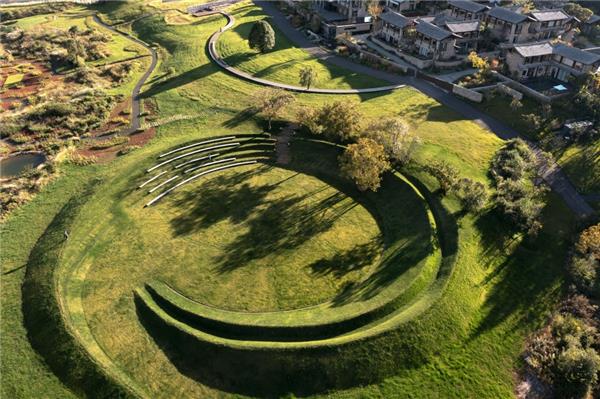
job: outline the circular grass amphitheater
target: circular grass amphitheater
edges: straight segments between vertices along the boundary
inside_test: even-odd
[[[456,229],[437,200],[417,181],[397,173],[387,173],[379,192],[360,193],[351,182],[341,177],[336,161],[343,148],[326,142],[298,138],[290,143],[285,163],[276,162],[276,140],[261,134],[233,134],[180,145],[130,168],[134,173],[108,181],[90,181],[87,190],[68,202],[38,242],[30,258],[23,290],[25,320],[33,346],[68,384],[101,395],[143,396],[144,381],[139,380],[138,368],[151,368],[152,358],[130,368],[151,345],[182,374],[212,388],[231,393],[277,397],[289,393],[305,395],[379,381],[418,359],[411,346],[411,322],[425,312],[440,296],[451,273],[456,249]],[[107,206],[109,220],[97,220]],[[119,199],[107,205],[106,198]]]

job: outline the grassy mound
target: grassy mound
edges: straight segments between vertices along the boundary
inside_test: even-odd
[[[75,334],[62,309],[64,292],[60,288],[59,281],[61,277],[60,258],[67,239],[64,235],[71,227],[74,218],[93,190],[94,184],[90,184],[83,193],[69,200],[56,216],[45,233],[32,250],[23,287],[23,305],[24,321],[29,333],[29,338],[34,348],[41,354],[57,376],[61,379],[78,394],[93,397],[136,397],[140,389],[115,368],[109,360],[102,356],[99,348],[94,351],[94,357],[89,354],[90,347],[86,348]]]

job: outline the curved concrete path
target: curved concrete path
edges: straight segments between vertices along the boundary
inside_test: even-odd
[[[223,11],[218,12],[223,15],[229,21],[226,25],[211,36],[208,42],[208,48],[211,59],[218,65],[232,74],[243,79],[265,86],[269,86],[286,90],[298,92],[322,94],[356,94],[380,92],[389,91],[404,87],[406,84],[395,84],[386,86],[358,89],[330,89],[308,88],[275,82],[265,79],[257,78],[252,75],[242,71],[229,65],[221,58],[216,49],[216,44],[221,34],[232,27],[235,23],[234,17]]]
[[[346,58],[331,53],[312,43],[300,32],[292,27],[286,17],[271,1],[255,1],[292,43],[315,57],[333,65],[339,66],[351,71],[367,75],[396,84],[409,86],[436,100],[464,117],[491,131],[501,139],[506,140],[519,137],[524,138],[514,129],[429,82],[412,76],[405,76],[389,73],[356,63]],[[583,196],[579,194],[566,175],[555,162],[545,171],[544,178],[554,192],[560,195],[570,209],[579,217],[586,217],[594,213],[593,209],[587,202]],[[539,151],[534,144],[527,141],[534,151]]]
[[[105,23],[96,15],[93,16],[94,21],[105,28],[126,38],[142,46],[151,53],[151,64],[139,80],[133,89],[131,97],[132,99],[132,117],[130,126],[117,133],[119,134],[126,135],[130,135],[140,128],[141,124],[140,119],[140,100],[139,95],[142,87],[157,65],[158,58],[157,53],[154,49],[144,42],[137,38],[117,29],[114,27]]]

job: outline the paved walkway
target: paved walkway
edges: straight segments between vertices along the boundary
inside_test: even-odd
[[[298,127],[295,123],[290,123],[283,129],[277,137],[276,146],[277,164],[287,165],[291,160],[291,155],[289,146],[294,132]]]
[[[406,84],[394,84],[386,86],[358,89],[329,89],[309,88],[291,85],[270,81],[266,79],[261,79],[233,67],[228,64],[221,58],[216,49],[216,44],[221,34],[232,27],[236,20],[228,13],[223,11],[219,12],[228,19],[227,25],[216,32],[211,36],[208,43],[210,56],[215,63],[232,74],[243,79],[265,86],[269,86],[297,92],[324,94],[333,94],[337,95],[344,94],[356,94],[380,92],[389,91],[404,87]]]
[[[443,80],[450,83],[454,83],[457,80],[463,77],[474,74],[478,70],[473,68],[470,68],[460,71],[443,74],[440,74],[432,75],[438,79]]]
[[[501,122],[427,81],[410,76],[403,76],[374,69],[364,65],[358,64],[346,58],[335,55],[317,46],[311,42],[300,32],[293,28],[282,12],[278,10],[274,3],[266,1],[256,1],[266,14],[270,15],[274,24],[282,31],[291,42],[314,56],[327,62],[351,71],[371,76],[397,84],[404,84],[412,87],[432,98],[470,120],[489,130],[504,140],[520,137],[518,132]],[[585,217],[595,212],[584,198],[579,194],[558,165],[554,164],[549,169],[545,178],[553,191],[560,195],[571,210],[580,217]],[[532,142],[528,143],[537,151]]]
[[[135,86],[132,92],[131,99],[132,97],[132,117],[130,126],[117,133],[121,135],[130,135],[140,128],[141,124],[140,119],[140,99],[139,95],[142,87],[155,68],[158,60],[157,52],[151,47],[144,42],[135,37],[117,29],[110,25],[106,24],[97,17],[97,15],[93,16],[95,22],[104,27],[142,46],[150,52],[151,56],[151,64]],[[112,135],[102,136],[107,138]]]

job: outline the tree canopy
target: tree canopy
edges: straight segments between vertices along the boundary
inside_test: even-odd
[[[341,171],[355,182],[360,191],[370,190],[375,191],[380,187],[382,174],[390,168],[390,166],[383,146],[371,139],[362,137],[358,140],[356,144],[349,144],[346,149],[339,159]]]
[[[300,84],[308,89],[313,85],[317,78],[317,73],[314,68],[310,67],[311,66],[306,66],[301,69],[299,73]]]
[[[268,128],[271,129],[272,125],[272,121],[281,111],[285,107],[293,102],[296,98],[291,93],[282,89],[272,88],[265,88],[258,91],[254,94],[255,108],[258,112],[262,113],[266,118],[268,122]]]
[[[400,165],[404,165],[409,162],[416,146],[420,143],[419,139],[414,133],[410,131],[408,124],[400,118],[394,117],[389,117],[374,121],[368,125],[365,131],[365,136],[374,140],[383,146],[389,159]]]
[[[266,52],[274,48],[276,41],[275,37],[275,33],[273,29],[269,23],[261,20],[256,22],[252,27],[250,32],[248,40],[250,48],[259,50],[261,52]]]
[[[307,108],[302,108],[298,113],[298,122],[309,129],[314,134],[323,134],[329,139],[335,141],[347,142],[351,141],[358,136],[361,124],[362,115],[359,110],[357,102],[344,102],[339,101],[325,104],[319,109]]]

